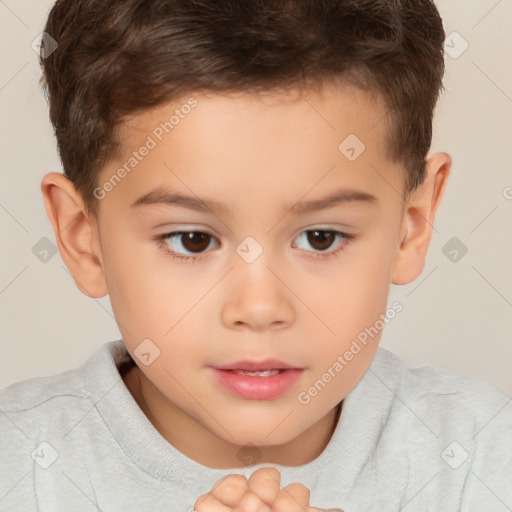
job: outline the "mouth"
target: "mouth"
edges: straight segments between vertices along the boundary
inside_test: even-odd
[[[297,382],[304,372],[304,368],[296,368],[292,367],[255,369],[210,367],[214,380],[222,389],[239,398],[254,400],[270,400],[275,399],[283,395],[290,390]]]
[[[212,366],[216,369],[237,372],[241,371],[250,372],[266,372],[264,371],[280,372],[291,369],[304,369],[297,366],[293,366],[278,360],[272,359],[267,359],[262,361],[246,360],[223,365]]]
[[[222,370],[220,371],[225,371],[239,375],[245,375],[263,377],[267,377],[272,375],[276,375],[285,371],[287,370],[283,369],[272,369],[270,370],[253,371],[243,370]]]

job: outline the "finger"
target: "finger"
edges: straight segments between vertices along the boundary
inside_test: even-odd
[[[230,507],[234,507],[238,504],[248,488],[248,482],[244,476],[237,474],[231,474],[218,481],[211,490],[210,493],[213,497],[221,503]]]
[[[307,512],[344,512],[343,510],[339,508],[321,509],[316,508],[312,507],[307,508]]]
[[[271,512],[271,508],[260,499],[258,495],[254,493],[251,489],[248,489],[238,504],[233,510],[233,512]]]
[[[272,512],[303,512],[309,508],[310,492],[308,488],[301,484],[297,483],[293,483],[281,489],[272,506]]]
[[[262,468],[254,472],[249,479],[248,485],[251,490],[267,505],[272,505],[278,494],[280,489],[281,475],[277,469],[272,467],[268,467],[266,468]]]
[[[194,504],[194,512],[231,512],[232,508],[221,503],[217,499],[210,494],[212,493],[208,493],[199,497]]]
[[[344,512],[342,509],[338,508],[332,509],[334,508],[326,509],[322,509],[311,507],[306,508],[307,512]]]

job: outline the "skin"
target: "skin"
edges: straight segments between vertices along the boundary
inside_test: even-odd
[[[98,218],[88,213],[80,195],[69,180],[59,173],[47,173],[41,184],[46,210],[55,232],[59,250],[80,291],[95,299],[108,294],[125,344],[138,366],[123,377],[129,391],[160,434],[181,452],[197,462],[213,468],[241,467],[238,451],[248,442],[258,446],[262,462],[295,466],[311,462],[326,448],[337,422],[335,406],[355,387],[373,360],[380,338],[380,333],[305,406],[297,400],[348,348],[359,333],[385,315],[390,284],[408,284],[422,272],[437,210],[446,186],[452,159],[445,152],[428,155],[426,180],[406,199],[403,194],[404,174],[399,164],[386,158],[387,109],[379,98],[353,88],[325,84],[324,90],[298,94],[292,91],[269,94],[193,94],[199,104],[99,203]],[[209,367],[241,360],[274,358],[306,369],[297,383],[283,395],[274,400],[246,400],[233,396],[214,382]],[[124,150],[123,156],[102,168],[97,184],[103,185],[156,128],[189,98],[127,118],[120,135]],[[232,214],[194,211],[181,207],[162,204],[131,207],[134,201],[157,185],[202,199],[212,198],[232,209]],[[154,238],[178,230],[198,231],[212,235],[198,261],[173,259]],[[377,203],[350,202],[304,215],[294,215],[292,204],[322,197],[339,188],[351,188],[376,195]],[[353,234],[353,240],[337,238],[323,248],[318,239],[308,241],[305,231],[321,228]],[[352,163],[337,148],[349,134],[355,134],[367,147]],[[252,236],[264,250],[253,263],[247,263],[235,251],[246,236]],[[161,355],[147,367],[133,354],[143,339],[151,339]],[[186,245],[182,238],[167,241],[167,248],[192,256],[194,246]]]
[[[229,475],[220,480],[210,492],[197,499],[193,508],[197,512],[210,512],[231,510],[249,512],[277,511],[290,512],[316,512],[321,510],[309,506],[310,491],[301,484],[291,484],[281,489],[280,487],[281,475],[277,469],[270,467],[255,471],[247,481],[242,475]],[[324,512],[343,512],[339,509],[329,509]]]

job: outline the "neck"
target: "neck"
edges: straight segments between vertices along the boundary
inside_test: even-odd
[[[254,447],[252,451],[246,447],[230,443],[219,437],[167,399],[145,376],[138,367],[133,367],[123,378],[130,392],[141,409],[160,435],[182,453],[194,461],[211,468],[224,469],[238,467],[245,464],[244,453],[249,459],[257,454],[254,463],[271,463],[288,466],[297,466],[309,463],[320,455],[328,444],[336,428],[343,407],[341,402],[317,422],[297,437],[282,445],[260,446]]]

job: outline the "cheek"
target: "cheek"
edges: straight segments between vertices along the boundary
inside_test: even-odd
[[[166,345],[173,341],[173,350],[183,356],[195,350],[193,340],[201,340],[198,330],[204,322],[199,321],[205,312],[203,302],[199,300],[211,287],[210,280],[194,278],[193,265],[171,263],[169,257],[150,240],[143,241],[136,239],[130,240],[130,235],[122,237],[118,234],[116,238],[125,240],[121,246],[114,237],[110,238],[104,252],[109,265],[106,271],[110,299],[117,323],[128,348],[132,353],[145,338],[153,341],[160,351],[163,362]],[[177,347],[175,340],[181,340]]]
[[[105,272],[112,308],[123,336],[146,337],[156,333],[163,334],[158,330],[147,332],[151,325],[155,326],[155,318],[162,318],[160,308],[172,301],[176,294],[165,294],[166,289],[171,286],[155,261],[158,247],[149,240],[143,240],[136,238],[133,232],[120,226],[112,226],[102,245],[102,250],[104,254]]]
[[[369,244],[362,245],[356,250],[352,251],[331,267],[331,272],[322,276],[321,281],[313,293],[309,293],[311,304],[315,304],[314,309],[330,328],[347,341],[351,336],[356,336],[358,332],[373,324],[386,309],[389,291],[392,256],[389,245],[375,243],[371,248]]]
[[[317,342],[325,348],[315,356],[319,358],[314,370],[315,377],[322,382],[333,382],[328,387],[330,391],[323,393],[324,398],[334,401],[351,390],[352,383],[358,382],[370,364],[377,349],[385,324],[381,316],[386,314],[389,290],[389,281],[393,256],[390,243],[385,237],[379,238],[375,237],[373,244],[366,244],[345,259],[341,258],[337,272],[334,268],[328,279],[324,277],[322,281],[321,292],[316,294],[314,309],[335,334],[324,328]],[[327,373],[329,369],[335,377]]]

